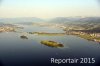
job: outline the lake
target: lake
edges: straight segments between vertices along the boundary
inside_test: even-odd
[[[96,42],[86,40],[82,38],[71,35],[57,36],[42,36],[30,34],[26,34],[28,38],[29,39],[21,39],[20,36],[24,34],[23,33],[11,32],[6,32],[4,33],[0,33],[0,63],[4,66],[26,66],[43,65],[59,65],[57,64],[51,64],[51,58],[66,58],[64,59],[69,58],[95,58],[95,62],[96,61],[94,64],[90,64],[92,66],[94,66],[100,62],[100,44]],[[63,29],[57,28],[44,27],[36,26],[24,26],[24,29],[21,29],[22,32],[42,32],[59,33],[63,33],[65,32],[61,30]],[[55,48],[47,46],[44,45],[40,43],[41,41],[42,40],[50,40],[58,42],[63,44],[65,46],[61,48]],[[89,63],[84,66],[89,66]],[[65,64],[63,65],[67,65],[69,64]],[[80,63],[79,65],[81,65]]]

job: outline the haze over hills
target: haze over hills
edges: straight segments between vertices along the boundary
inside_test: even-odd
[[[59,23],[100,23],[100,17],[57,17],[55,18],[54,18],[48,22]]]
[[[0,22],[5,23],[20,23],[33,22],[41,22],[45,20],[35,17],[22,17],[20,18],[0,18]]]
[[[70,23],[100,23],[100,17],[58,17],[51,19],[47,21],[47,20],[35,17],[23,17],[19,18],[0,18],[0,22],[3,23],[28,23],[37,22],[35,23],[39,22],[43,22],[56,23],[63,23],[61,24]]]

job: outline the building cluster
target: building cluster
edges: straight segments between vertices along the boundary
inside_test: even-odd
[[[76,31],[66,31],[66,34],[71,35],[76,35],[86,39],[89,39],[96,42],[100,42],[100,33],[94,33],[88,32]],[[85,37],[82,37],[83,36]]]
[[[4,26],[2,27],[0,27],[0,32],[11,32],[15,31],[15,28],[14,27]]]
[[[93,33],[89,35],[92,35],[90,36],[100,37],[100,33]]]

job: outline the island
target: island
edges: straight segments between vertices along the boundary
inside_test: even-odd
[[[24,35],[20,36],[21,39],[28,39],[28,37]]]
[[[27,33],[36,35],[47,36],[63,36],[67,34],[65,33],[54,33],[42,32],[27,32]]]
[[[43,44],[50,47],[56,47],[56,48],[60,47],[64,47],[64,45],[54,41],[44,40],[43,41],[42,39],[41,44]]]

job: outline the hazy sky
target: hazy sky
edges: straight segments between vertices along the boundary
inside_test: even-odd
[[[61,17],[77,16],[100,16],[100,8],[98,4],[98,0],[2,0],[0,4],[0,17],[8,18],[11,17],[33,17],[46,18]]]

